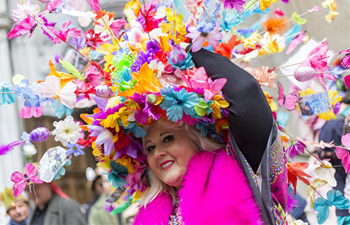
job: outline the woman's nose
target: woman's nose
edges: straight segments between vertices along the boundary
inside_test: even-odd
[[[166,155],[166,149],[159,147],[155,149],[155,155],[156,159],[160,158]]]

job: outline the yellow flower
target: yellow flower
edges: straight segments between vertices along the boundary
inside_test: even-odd
[[[272,3],[276,3],[278,1],[276,0],[259,0],[259,5],[261,10],[263,11],[267,9]]]
[[[141,1],[136,0],[132,0],[125,5],[125,10],[130,11],[128,10],[132,10],[137,18],[139,15],[139,13],[142,6],[140,2]]]
[[[129,126],[129,122],[128,119],[129,115],[131,112],[124,107],[121,107],[118,112],[113,113],[115,114],[108,115],[106,119],[105,119],[100,122],[101,126],[108,128],[115,128],[116,132],[118,133],[120,129],[119,130],[119,126],[118,121],[121,120],[121,121],[125,127]]]
[[[221,108],[226,108],[230,105],[229,104],[221,95],[215,95],[212,100],[213,101],[211,105],[209,106],[212,108],[213,112],[213,117],[216,119],[222,119]]]
[[[171,34],[174,38],[175,41],[176,33],[177,32],[183,35],[186,34],[186,30],[185,25],[182,20],[184,16],[180,15],[176,16],[172,13],[170,8],[166,8],[166,21],[167,19],[168,23],[161,23],[160,27],[161,27],[163,32]]]
[[[108,171],[111,169],[110,165],[111,159],[110,157],[112,156],[105,156],[100,158],[98,164],[97,162],[97,166],[102,168]]]
[[[312,209],[313,205],[313,204],[315,200],[316,189],[319,188],[320,188],[326,185],[327,183],[328,182],[324,180],[319,178],[317,178],[312,182],[313,183],[309,185],[306,192],[309,197],[310,197],[311,207]]]
[[[118,105],[118,103],[119,105],[121,101],[121,97],[119,96],[115,96],[117,97],[113,97],[109,99],[106,106],[106,110],[114,107]]]
[[[127,168],[128,172],[129,173],[133,174],[134,172],[134,163],[132,163],[136,161],[129,156],[125,155],[121,158],[116,159],[116,162]]]
[[[246,48],[250,48],[255,49],[255,47],[261,37],[262,37],[259,33],[258,35],[258,31],[257,31],[253,33],[252,33],[250,37],[248,38],[244,38],[242,35],[241,39],[243,43],[245,49]]]
[[[264,94],[270,107],[272,112],[278,111],[277,110],[277,104],[273,101],[271,100],[273,97],[269,95],[269,93],[265,91],[264,90]]]
[[[337,4],[335,0],[327,0],[323,2],[322,3],[322,7],[325,8],[329,7],[331,11],[336,11],[337,9]]]
[[[342,99],[342,97],[338,95],[337,91],[333,91],[331,90],[327,92],[328,94],[330,106],[333,106]],[[326,112],[319,114],[318,115],[319,118],[325,120],[335,119],[336,117],[332,109],[332,107],[330,107],[330,110]]]
[[[92,154],[96,157],[98,157],[102,155],[101,150],[101,146],[100,145],[96,145],[94,141],[92,144],[93,152],[92,150]]]
[[[135,203],[139,201],[144,195],[146,193],[150,190],[149,189],[148,187],[144,192],[142,192],[139,190],[135,191],[133,195],[133,203]]]
[[[340,14],[338,12],[334,11],[330,11],[328,15],[325,16],[326,21],[329,23],[331,23],[331,21],[333,21],[335,17],[336,17]]]

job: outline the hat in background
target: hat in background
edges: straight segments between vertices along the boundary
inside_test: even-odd
[[[17,201],[24,200],[26,201],[22,195],[18,196],[19,197],[14,197],[13,190],[12,188],[5,188],[5,190],[4,191],[0,193],[0,205],[4,204],[6,209],[6,212],[14,206]]]

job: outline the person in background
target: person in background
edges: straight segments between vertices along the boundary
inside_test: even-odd
[[[5,188],[5,190],[4,191],[0,193],[0,203],[1,201],[5,205],[6,213],[10,218],[8,225],[26,225],[28,220],[29,210],[29,205],[28,200],[22,197],[24,196],[20,196],[16,198],[14,197],[12,188]]]
[[[87,206],[85,214],[84,213],[86,221],[88,221],[88,218],[91,208],[96,202],[99,198],[103,192],[102,178],[101,175],[97,175],[93,181],[92,182],[91,188],[94,194],[94,200],[87,204]]]
[[[107,175],[101,175],[102,192],[100,196],[92,207],[89,213],[88,220],[88,224],[91,225],[119,225],[120,223],[118,220],[117,216],[113,215],[112,215],[106,211],[105,207],[106,203],[106,199],[107,199],[110,192],[110,189],[111,185],[107,180]]]
[[[34,184],[34,189],[30,190],[26,189],[30,199],[35,205],[35,207],[32,212],[29,218],[28,225],[85,225],[86,222],[77,202],[71,199],[64,193],[61,190],[56,184],[52,183],[43,183],[41,184]]]
[[[346,117],[348,116],[350,109],[350,91],[347,90],[344,97],[342,98],[340,111],[336,118],[332,120],[326,122],[324,126],[322,127],[320,132],[319,139],[327,143],[334,141],[334,144],[338,146],[341,145],[341,137],[347,133],[349,133],[349,127]],[[337,186],[332,189],[339,190],[344,196],[344,191],[346,178],[347,174],[342,166],[340,167],[336,167],[335,178],[337,182]],[[325,159],[330,159],[330,163],[333,165],[341,165],[341,160],[338,159],[335,152],[335,148],[325,148],[320,150],[320,158]],[[336,209],[336,213],[339,225],[350,223],[350,215],[349,210],[344,210]]]

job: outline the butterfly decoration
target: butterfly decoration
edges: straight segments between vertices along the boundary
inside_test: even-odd
[[[344,148],[338,147],[336,149],[336,154],[337,158],[341,160],[346,173],[349,173],[350,171],[350,155],[348,150]],[[343,145],[347,148],[350,148],[350,133],[343,136],[342,135],[341,141]]]
[[[55,76],[47,76],[44,82],[41,83],[39,89],[40,94],[41,92],[41,97],[51,98],[60,100],[58,101],[63,104],[69,108],[72,109],[75,107],[76,103],[76,96],[75,92],[77,88],[77,87],[74,83],[70,82],[69,82],[61,88],[60,86],[61,82],[59,78]]]
[[[298,35],[293,39],[288,47],[287,51],[286,52],[287,55],[291,53],[301,42],[302,44],[303,39],[305,35],[306,31],[303,32]]]
[[[350,208],[350,201],[345,198],[340,191],[336,190],[331,190],[327,192],[327,198],[325,199],[321,197],[317,198],[313,205],[313,209],[318,212],[317,216],[317,220],[319,224],[323,224],[327,219],[329,216],[329,208],[330,206],[334,206],[338,209],[344,210]]]
[[[324,180],[319,178],[317,178],[312,182],[313,183],[309,185],[306,192],[309,197],[310,197],[311,207],[312,209],[313,205],[314,201],[315,201],[316,189],[319,188],[320,188],[326,185],[327,183],[328,182]]]
[[[25,171],[25,173],[23,174],[18,171],[15,171],[11,176],[11,181],[15,182],[14,183],[13,188],[14,192],[14,196],[16,197],[20,196],[23,191],[25,190],[27,183],[29,184],[34,183],[39,184],[44,182],[38,178],[36,169],[34,165],[30,163],[27,163],[24,169]]]
[[[278,92],[279,94],[278,99],[278,103],[279,107],[282,107],[284,104],[284,106],[288,111],[292,111],[296,109],[296,106],[299,100],[300,96],[299,92],[297,91],[291,93],[285,96],[284,94],[284,90],[282,85],[279,81],[278,84],[279,91]]]

